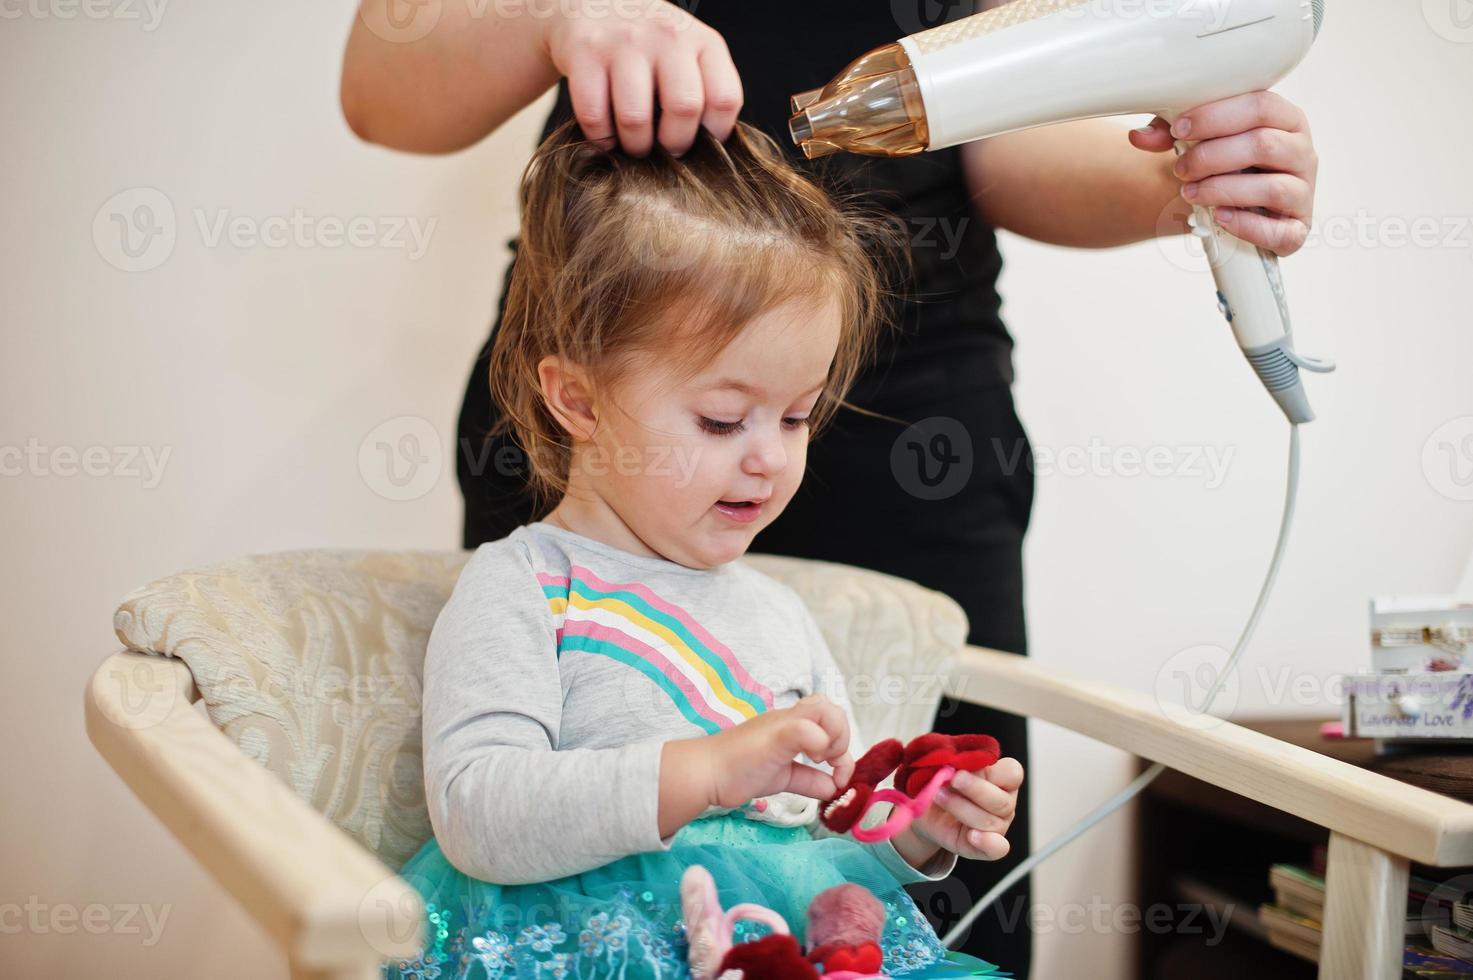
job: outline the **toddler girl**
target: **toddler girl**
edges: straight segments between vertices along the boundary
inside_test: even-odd
[[[845,787],[863,746],[837,665],[802,601],[793,590],[737,561],[798,490],[810,437],[839,407],[882,322],[883,276],[873,257],[885,224],[833,200],[786,165],[775,142],[744,124],[723,144],[705,133],[685,156],[633,158],[584,142],[571,122],[542,143],[522,180],[522,237],[490,366],[494,394],[526,455],[533,486],[553,508],[544,517],[474,551],[432,632],[424,666],[423,745],[427,799],[434,835],[400,872],[427,900],[430,939],[419,959],[390,966],[391,978],[690,977],[678,886],[685,868],[699,863],[712,873],[723,908],[750,901],[779,912],[801,943],[808,904],[823,889],[847,881],[869,888],[887,910],[882,949],[887,974],[908,977],[996,975],[990,963],[947,951],[901,885],[947,877],[958,858],[1002,857],[1022,769],[1013,759],[956,779],[930,810],[892,840],[869,844],[828,832],[818,821],[818,803]],[[738,941],[767,932],[756,924],[736,930]]]

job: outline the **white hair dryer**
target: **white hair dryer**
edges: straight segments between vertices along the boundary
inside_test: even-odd
[[[792,96],[791,136],[810,159],[841,151],[884,156],[904,156],[1045,124],[1108,115],[1154,112],[1173,123],[1179,113],[1205,103],[1272,86],[1302,61],[1320,30],[1325,0],[1017,0],[901,39],[862,55],[824,87]],[[1247,359],[1292,424],[1313,420],[1299,370],[1329,371],[1333,364],[1299,355],[1293,348],[1290,320],[1276,255],[1227,235],[1204,207],[1194,207],[1189,223],[1203,245],[1217,284],[1219,305]],[[1177,141],[1178,154],[1190,144]]]

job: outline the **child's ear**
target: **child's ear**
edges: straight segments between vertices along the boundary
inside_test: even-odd
[[[597,416],[590,380],[581,366],[549,354],[538,363],[538,371],[542,397],[551,414],[575,440],[591,441],[597,422]]]

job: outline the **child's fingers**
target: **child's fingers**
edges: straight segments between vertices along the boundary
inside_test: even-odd
[[[781,738],[781,750],[790,757],[801,752],[809,759],[815,761],[827,758],[832,737],[814,718],[795,716],[780,728]]]
[[[969,831],[964,837],[965,844],[973,851],[965,856],[973,859],[988,860],[998,860],[1006,856],[1010,852],[1011,846],[1007,838],[998,833],[983,831]]]
[[[795,761],[791,761],[786,791],[817,800],[829,800],[838,794],[838,787],[830,774],[811,766]]]
[[[936,797],[936,804],[962,824],[962,832],[973,829],[977,830],[1002,832],[1007,830],[1011,822],[1011,814],[999,814],[991,812],[967,795],[945,787]]]
[[[822,694],[812,694],[798,701],[793,707],[793,712],[801,717],[810,719],[819,725],[829,737],[829,744],[817,753],[809,752],[810,758],[819,761],[837,759],[848,751],[850,734],[847,717],[838,705]]]
[[[1018,760],[1010,757],[1004,757],[982,771],[983,777],[993,785],[1007,791],[1015,791],[1022,785],[1024,778],[1024,768]]]
[[[837,787],[843,788],[848,786],[852,778],[856,763],[852,753],[846,751],[833,764],[833,778]]]

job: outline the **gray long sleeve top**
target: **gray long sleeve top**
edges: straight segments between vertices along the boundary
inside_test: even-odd
[[[466,874],[503,885],[546,881],[595,868],[629,854],[670,849],[675,836],[659,836],[658,809],[661,747],[668,740],[714,733],[818,690],[840,704],[848,716],[855,758],[865,750],[840,673],[811,614],[793,589],[737,560],[706,571],[656,557],[636,555],[540,520],[480,546],[469,560],[431,633],[424,666],[423,747],[427,801],[433,830],[446,859]],[[832,836],[817,819],[818,803],[787,792],[736,808],[753,820],[808,827],[813,837]],[[915,869],[886,841],[867,845],[902,883],[944,879],[953,871],[957,855],[943,849],[922,869]]]

